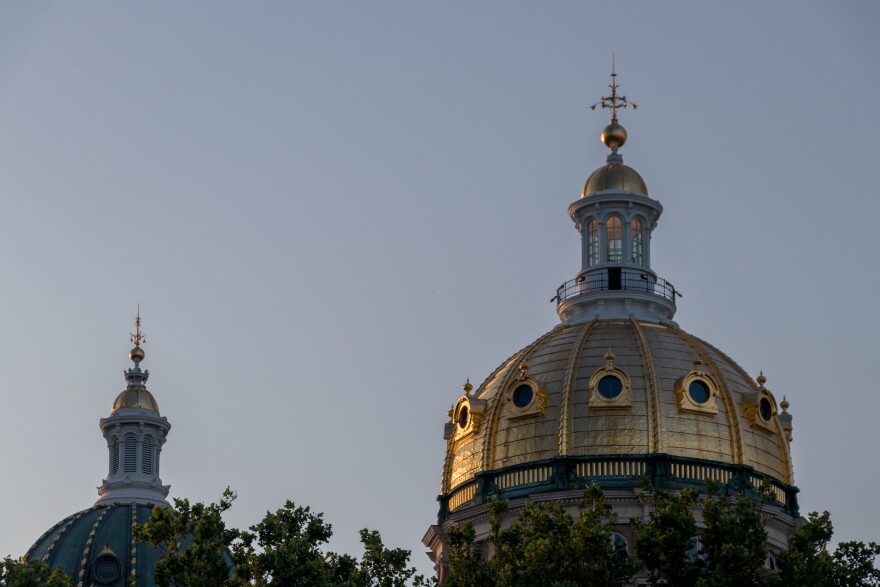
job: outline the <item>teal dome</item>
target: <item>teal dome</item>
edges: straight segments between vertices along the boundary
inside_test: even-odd
[[[151,514],[154,505],[112,503],[97,505],[74,514],[56,524],[41,536],[26,554],[26,558],[43,561],[53,568],[60,567],[73,579],[74,585],[92,586],[126,587],[129,577],[134,578],[138,587],[156,587],[151,575],[159,556],[158,552],[148,544],[134,541],[132,537],[132,525],[145,523]]]

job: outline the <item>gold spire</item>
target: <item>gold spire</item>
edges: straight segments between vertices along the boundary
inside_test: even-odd
[[[139,310],[139,304],[136,319],[136,333],[130,334],[131,338],[131,342],[135,345],[129,354],[131,360],[137,364],[139,364],[144,359],[145,355],[144,351],[140,347],[141,344],[146,342],[145,338],[140,329],[141,321]]]
[[[610,124],[604,128],[601,135],[601,139],[604,144],[613,150],[615,150],[625,144],[627,137],[627,133],[623,126],[618,123],[617,110],[632,107],[633,110],[637,109],[637,105],[626,98],[626,96],[618,96],[617,91],[618,85],[616,81],[617,76],[615,62],[613,55],[612,60],[611,89],[611,95],[602,97],[600,101],[590,106],[591,110],[595,110],[600,104],[603,109],[611,109],[612,114]]]

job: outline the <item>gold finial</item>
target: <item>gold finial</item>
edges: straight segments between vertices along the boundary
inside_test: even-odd
[[[468,377],[465,384],[462,387],[466,394],[469,394],[473,388],[472,384],[470,382]]]
[[[606,361],[609,366],[612,365],[615,358],[616,357],[614,353],[609,349],[607,353],[604,356],[604,357]]]
[[[140,345],[146,342],[145,338],[140,329],[141,320],[139,310],[139,304],[136,319],[136,333],[130,334],[131,338],[131,342],[135,345],[129,354],[131,360],[137,364],[141,362],[144,359],[145,355],[144,351],[140,347]]]
[[[138,307],[136,319],[136,333],[130,335],[131,337],[131,341],[138,347],[143,343],[145,343],[145,338],[142,334],[140,330],[141,319],[139,311],[139,303]]]
[[[520,379],[524,379],[527,375],[527,373],[530,367],[529,366],[525,361],[522,361],[518,366],[518,368],[520,372]]]
[[[762,370],[761,370],[758,377],[756,379],[759,386],[763,387],[767,380],[767,379],[764,375]]]
[[[786,396],[783,396],[783,401],[779,404],[782,409],[785,413],[790,405],[786,398]]]
[[[612,70],[610,87],[612,91],[611,96],[603,96],[600,101],[591,106],[591,110],[595,110],[600,104],[604,110],[606,108],[611,109],[612,113],[611,122],[616,124],[617,120],[617,110],[621,108],[625,109],[631,106],[633,110],[637,109],[637,105],[626,98],[626,96],[618,96],[617,93],[618,84],[616,82],[616,76],[617,78],[614,55],[612,57]]]
[[[631,106],[633,110],[637,109],[637,104],[630,101],[624,96],[618,96],[617,91],[618,85],[616,81],[617,76],[614,55],[612,55],[612,66],[611,83],[609,86],[611,89],[611,95],[602,97],[600,101],[590,106],[591,110],[595,110],[600,104],[603,109],[611,109],[612,114],[610,124],[605,127],[602,132],[601,137],[602,142],[611,149],[615,150],[622,146],[627,141],[627,133],[623,126],[618,123],[617,112],[618,109],[625,109]]]

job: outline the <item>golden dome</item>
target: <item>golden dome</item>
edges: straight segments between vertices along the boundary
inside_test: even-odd
[[[637,171],[617,160],[609,158],[609,162],[597,169],[589,176],[582,193],[582,198],[603,190],[626,190],[648,196],[648,190],[645,182]]]
[[[629,458],[665,455],[690,462],[717,463],[723,467],[744,465],[790,486],[794,481],[786,432],[775,413],[762,419],[757,408],[764,397],[775,403],[768,390],[760,388],[741,367],[713,346],[670,324],[611,319],[560,325],[508,359],[468,397],[470,403],[484,402],[483,418],[470,430],[463,430],[449,438],[440,493],[447,494],[482,472],[527,468],[530,463],[545,463],[557,457],[587,457],[623,456]],[[602,380],[612,374],[614,387],[602,389]],[[533,387],[533,395],[526,389],[519,395],[524,383]],[[527,375],[517,367],[527,361]]]
[[[137,385],[130,385],[118,395],[114,401],[112,411],[115,411],[122,408],[133,408],[150,410],[159,413],[158,405],[152,394],[148,391],[146,387]]]

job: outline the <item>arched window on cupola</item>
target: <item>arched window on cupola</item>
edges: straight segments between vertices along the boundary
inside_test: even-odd
[[[636,218],[631,221],[630,229],[631,249],[631,258],[632,262],[639,265],[643,265],[644,261],[643,238],[642,222]]]
[[[111,474],[115,474],[119,472],[120,464],[120,445],[118,437],[114,436],[112,444],[111,453]]]
[[[590,219],[587,226],[588,246],[588,266],[594,266],[599,264],[599,227],[598,222],[594,219]]]
[[[142,463],[141,472],[145,474],[152,474],[153,470],[153,439],[149,436],[145,436],[143,440],[142,449]]]
[[[623,253],[622,222],[620,217],[616,216],[610,216],[606,222],[606,249],[608,262],[621,262],[623,259]]]
[[[124,471],[127,473],[131,473],[136,472],[137,440],[135,434],[130,433],[124,437]]]

